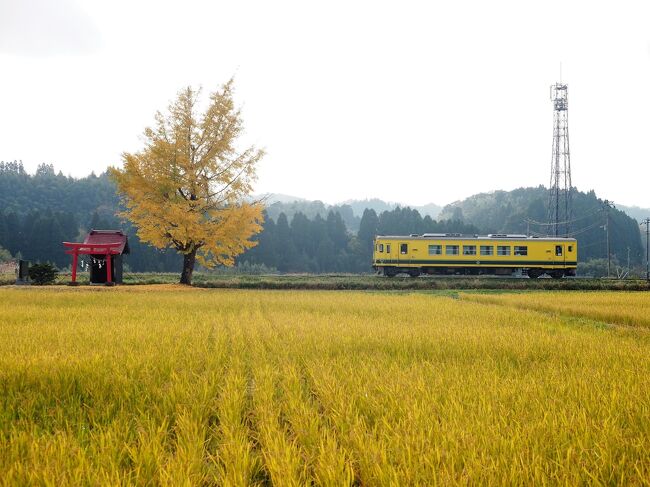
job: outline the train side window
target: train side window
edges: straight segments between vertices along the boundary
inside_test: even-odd
[[[510,246],[497,246],[497,255],[500,256],[509,256],[511,252],[510,251]]]
[[[572,252],[573,251],[573,247],[574,246],[570,245],[568,247],[568,252]]]
[[[563,252],[563,250],[561,245],[557,245],[556,244],[555,249],[556,256],[562,256]]]
[[[384,249],[384,244],[380,244],[377,246],[379,247],[378,250],[380,253],[383,253]]]
[[[403,254],[407,254],[408,252],[408,244],[404,243],[400,244],[400,253]]]
[[[442,245],[429,245],[428,248],[428,254],[431,255],[441,255],[442,253]]]
[[[474,245],[464,245],[463,248],[463,255],[476,255],[476,246]]]
[[[514,246],[514,255],[517,256],[527,256],[527,246]]]
[[[446,255],[458,255],[459,253],[459,246],[457,245],[446,245]]]
[[[386,244],[386,253],[390,253],[391,249],[391,245],[390,244]]]
[[[490,245],[481,245],[480,248],[480,255],[484,255],[489,256],[493,255],[494,249],[494,247]]]

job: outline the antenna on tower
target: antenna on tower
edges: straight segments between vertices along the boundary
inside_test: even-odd
[[[548,220],[554,236],[569,235],[570,227],[570,221],[572,217],[572,207],[571,194],[572,188],[569,143],[568,116],[568,86],[560,82],[550,86],[550,96],[554,108],[551,174],[549,189]],[[561,226],[565,226],[562,233]]]

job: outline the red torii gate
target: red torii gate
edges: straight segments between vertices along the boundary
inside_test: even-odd
[[[105,255],[107,270],[107,284],[112,284],[111,277],[112,272],[111,263],[111,256],[121,254],[121,250],[123,246],[123,242],[96,244],[63,242],[64,246],[69,248],[65,252],[65,253],[73,256],[71,282],[72,284],[76,283],[76,274],[79,254],[86,255],[92,255],[94,254]]]
[[[105,284],[112,285],[114,281],[121,282],[122,271],[121,266],[122,264],[121,255],[129,252],[127,236],[121,230],[96,230],[92,229],[86,236],[83,243],[67,242],[62,242],[66,249],[66,254],[73,255],[71,284],[76,284],[76,274],[79,255],[89,255],[104,256],[106,264],[106,279]],[[119,261],[113,260],[114,256],[120,257]],[[91,283],[93,279],[92,278],[94,266],[91,270]],[[117,275],[113,276],[116,271]]]

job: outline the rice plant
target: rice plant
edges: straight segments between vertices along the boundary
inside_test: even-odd
[[[189,289],[165,285],[122,288],[90,288],[0,289],[0,485],[326,485],[575,484],[647,484],[650,477],[650,338],[642,313],[650,304],[645,294],[623,293],[534,294],[489,296],[465,295],[459,300],[436,295],[321,291],[262,291]]]

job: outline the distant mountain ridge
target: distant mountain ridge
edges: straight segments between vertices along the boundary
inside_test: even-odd
[[[271,206],[276,203],[297,207],[305,205],[315,208],[317,207],[324,208],[326,212],[331,208],[338,208],[344,206],[350,206],[355,217],[361,217],[365,209],[372,209],[379,213],[386,211],[391,211],[398,207],[404,208],[407,207],[417,210],[423,217],[427,215],[436,220],[443,207],[434,203],[429,203],[425,205],[413,205],[404,203],[390,202],[378,198],[362,199],[350,199],[330,205],[319,200],[309,200],[305,198],[279,193],[269,193],[267,194],[258,196],[265,200],[267,206]]]
[[[650,208],[643,208],[636,206],[628,206],[615,204],[616,208],[624,212],[629,216],[640,222],[642,220],[646,218],[650,217]]]
[[[329,207],[339,207],[344,205],[351,206],[354,216],[361,217],[366,208],[375,210],[379,214],[383,211],[390,211],[398,207],[416,209],[423,217],[427,215],[434,219],[438,219],[445,209],[445,213],[441,218],[446,219],[450,218],[449,210],[460,203],[478,195],[473,195],[467,198],[442,206],[435,203],[431,203],[424,205],[413,205],[406,203],[389,202],[378,198],[360,199],[350,199],[331,205],[323,203],[318,200],[310,200],[301,197],[279,193],[270,193],[266,195],[262,195],[265,199],[268,205],[278,202],[284,204],[290,204],[298,202],[307,204],[316,203],[317,207],[321,202],[326,212]],[[629,206],[616,204],[616,208],[622,211],[635,220],[640,221],[646,218],[650,217],[650,208],[645,208],[637,206]],[[479,194],[491,194],[499,192],[500,190],[493,191]],[[548,191],[542,185],[543,190]]]

